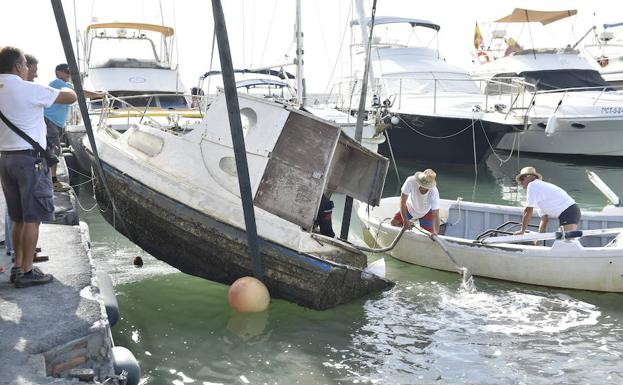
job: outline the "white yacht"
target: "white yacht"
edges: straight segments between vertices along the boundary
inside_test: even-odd
[[[86,29],[82,51],[83,61],[81,71],[85,90],[105,90],[111,95],[106,100],[107,104],[100,101],[91,101],[89,105],[89,113],[93,127],[99,125],[101,119],[105,118],[108,125],[124,129],[128,122],[140,122],[174,130],[183,130],[185,126],[195,122],[201,118],[200,104],[196,99],[200,96],[191,96],[182,82],[174,58],[174,31],[173,27],[151,24],[124,22],[90,24]],[[67,139],[77,162],[73,165],[84,172],[90,170],[89,164],[82,145],[82,137],[87,133],[76,108],[67,127]]]
[[[480,49],[477,57],[486,57],[474,71],[472,75],[488,80],[486,92],[490,101],[497,104],[500,110],[518,117],[525,116],[529,122],[523,132],[507,135],[498,143],[498,148],[506,150],[519,149],[526,152],[575,155],[606,156],[623,156],[623,93],[606,82],[600,74],[596,63],[585,58],[574,47],[522,49],[514,39],[506,38],[499,30],[494,33],[488,49]],[[500,23],[540,23],[544,25],[575,15],[575,10],[555,11],[536,11],[516,8],[513,13],[496,21]],[[509,46],[504,52],[494,40],[507,42]]]
[[[370,55],[371,65],[368,97],[392,126],[385,131],[389,140],[378,148],[381,154],[402,159],[412,159],[451,163],[473,163],[482,161],[492,150],[504,135],[523,127],[523,120],[496,111],[493,104],[488,104],[485,96],[478,85],[465,70],[449,64],[442,58],[435,43],[440,26],[429,21],[411,18],[379,16],[374,19],[374,33]],[[358,106],[365,59],[365,44],[353,44],[352,60],[354,69],[352,76],[339,84],[340,109],[352,111]],[[371,22],[369,17],[351,22],[353,28],[365,27],[361,35],[366,36]]]

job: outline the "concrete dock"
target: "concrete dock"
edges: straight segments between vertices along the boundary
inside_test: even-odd
[[[8,281],[10,262],[3,249],[0,261],[7,271],[0,276],[0,383],[17,384],[53,384],[73,383],[69,378],[78,374],[80,368],[92,369],[96,380],[102,381],[114,374],[112,363],[112,339],[109,325],[89,251],[88,227],[83,223],[78,226],[47,224],[41,225],[39,245],[42,249],[41,255],[49,255],[49,261],[35,264],[45,272],[54,274],[54,281],[49,284],[16,290]]]

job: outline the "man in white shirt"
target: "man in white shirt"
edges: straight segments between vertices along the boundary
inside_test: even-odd
[[[4,122],[0,120],[0,176],[10,218],[14,223],[12,237],[15,254],[15,264],[11,272],[11,279],[17,288],[52,282],[52,276],[32,267],[39,233],[40,221],[52,219],[54,214],[52,184],[49,168],[43,155],[9,128]],[[73,90],[65,89],[59,90],[27,81],[28,77],[27,61],[22,51],[13,47],[5,47],[0,50],[0,110],[6,119],[38,143],[42,148],[46,149],[46,126],[43,119],[43,108],[56,103],[72,104],[77,98]]]
[[[527,199],[523,215],[521,229],[515,234],[524,234],[533,214],[533,210],[536,206],[540,219],[539,232],[545,232],[550,217],[559,219],[559,224],[566,231],[576,230],[581,218],[581,212],[575,201],[561,188],[553,184],[542,181],[542,175],[538,173],[534,167],[529,166],[523,168],[516,177],[516,181],[524,188],[527,189]]]
[[[428,169],[422,172],[417,172],[405,180],[401,190],[400,211],[397,212],[391,222],[392,226],[401,226],[410,229],[413,225],[411,219],[418,219],[420,227],[430,232],[433,237],[439,233],[439,210],[440,204],[439,199],[439,193],[436,184],[436,174],[432,169]]]

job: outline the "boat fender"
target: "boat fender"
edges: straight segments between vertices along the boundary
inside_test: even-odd
[[[111,327],[117,323],[119,319],[119,308],[117,300],[115,295],[112,281],[108,273],[101,271],[97,273],[97,277],[99,285],[99,289],[104,303],[108,319]]]
[[[397,116],[393,115],[390,120],[392,125],[397,125],[400,123],[400,119]]]
[[[487,63],[491,61],[490,57],[487,52],[483,51],[478,51],[477,56],[477,58],[480,64],[484,64]]]
[[[558,124],[557,122],[557,118],[555,114],[554,114],[549,117],[545,128],[545,133],[547,137],[552,136],[555,132]]]
[[[130,350],[124,347],[116,346],[112,348],[113,362],[113,367],[116,375],[121,375],[125,370],[126,385],[138,385],[141,375],[140,367],[138,362]]]

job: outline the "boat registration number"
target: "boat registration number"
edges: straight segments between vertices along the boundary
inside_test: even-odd
[[[601,107],[601,113],[606,114],[623,114],[623,107]]]

